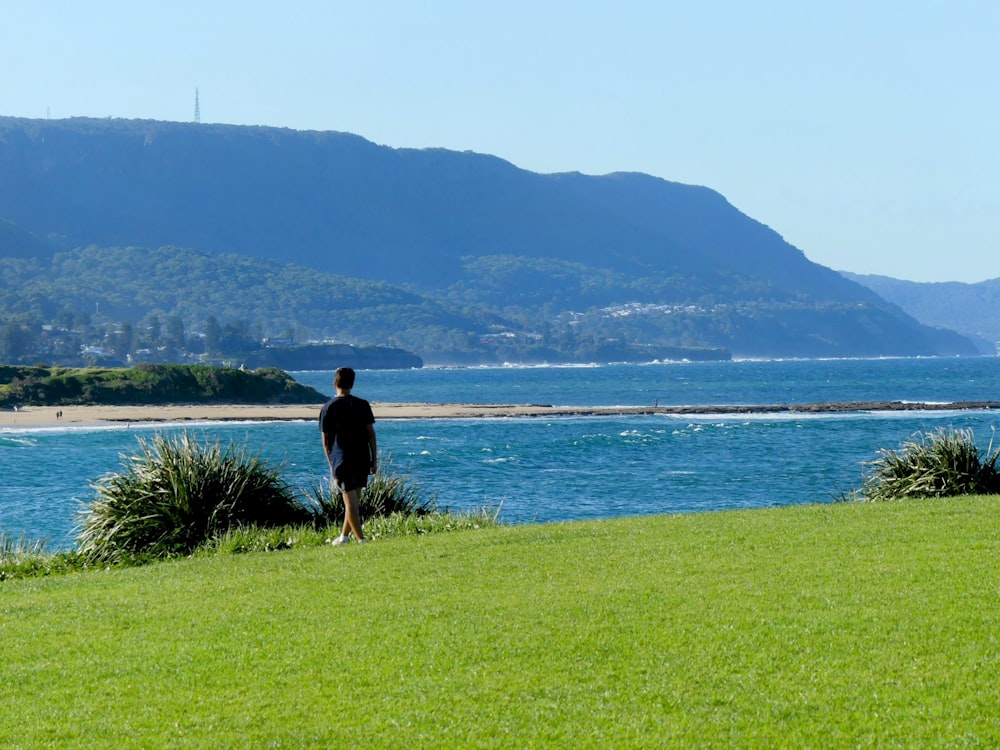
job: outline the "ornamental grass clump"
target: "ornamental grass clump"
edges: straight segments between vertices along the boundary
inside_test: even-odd
[[[80,512],[77,539],[79,552],[90,560],[100,562],[123,562],[188,554],[208,540],[235,527],[269,527],[311,523],[313,513],[292,494],[275,469],[263,463],[259,457],[248,454],[247,448],[230,444],[224,451],[218,442],[202,445],[186,432],[171,438],[158,434],[149,442],[139,437],[139,452],[123,458],[124,472],[106,475],[93,484],[98,496]]]
[[[48,551],[45,540],[31,540],[23,535],[16,537],[0,529],[0,582],[16,578],[39,577],[64,573],[85,568],[87,563],[74,551],[53,553]]]
[[[882,449],[878,458],[869,464],[870,469],[858,494],[864,499],[875,501],[895,500],[911,497],[939,497],[974,494],[1000,494],[1000,449],[994,450],[992,438],[985,454],[981,454],[971,429],[950,431],[941,429],[912,438],[904,443],[899,451]]]
[[[4,530],[0,530],[0,562],[11,560],[19,560],[26,557],[36,557],[45,554],[45,542],[41,540],[30,540],[23,535],[15,537]]]
[[[363,522],[369,519],[392,516],[398,514],[406,516],[423,516],[433,513],[436,509],[434,498],[425,498],[422,491],[409,475],[401,473],[396,467],[391,455],[383,455],[375,474],[369,478],[368,486],[359,494],[359,514]],[[345,511],[341,493],[328,484],[312,487],[308,494],[319,523],[337,524],[343,521]]]

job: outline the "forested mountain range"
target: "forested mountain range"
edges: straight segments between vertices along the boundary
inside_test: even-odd
[[[885,299],[897,305],[907,313],[927,325],[954,330],[975,341],[983,353],[996,354],[1000,345],[1000,278],[974,283],[950,282],[914,282],[877,275],[863,275],[841,272],[848,278],[870,288]]]
[[[972,353],[973,344],[957,334],[924,326],[871,290],[811,261],[772,230],[738,211],[716,192],[639,174],[533,174],[492,156],[439,150],[391,149],[349,134],[235,126],[91,119],[29,120],[0,117],[0,260],[3,265],[0,316],[41,325],[93,312],[147,326],[149,317],[181,319],[192,331],[210,317],[266,337],[284,335],[406,347],[432,361],[567,360],[729,352],[739,356],[862,356]]]

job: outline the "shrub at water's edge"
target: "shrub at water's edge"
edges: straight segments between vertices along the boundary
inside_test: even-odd
[[[400,514],[406,516],[424,516],[436,511],[436,503],[433,498],[426,498],[422,490],[411,477],[397,470],[391,454],[383,454],[380,458],[378,471],[370,479],[367,486],[359,497],[358,510],[363,521],[374,518]],[[335,490],[328,481],[313,486],[306,491],[308,501],[315,514],[318,523],[334,525],[343,522],[345,510],[341,493]]]
[[[979,450],[972,430],[961,429],[950,431],[943,429],[918,435],[905,442],[899,450],[881,449],[878,458],[868,464],[868,470],[861,488],[848,495],[845,499],[884,501],[920,497],[940,497],[964,495],[987,495],[1000,494],[1000,449],[994,449],[992,440],[984,453]]]
[[[307,523],[311,517],[309,509],[295,499],[277,470],[232,444],[224,450],[218,443],[201,445],[186,432],[171,438],[156,434],[151,442],[139,437],[139,452],[123,459],[125,472],[104,476],[93,485],[98,495],[81,513],[78,537],[79,551],[89,559],[102,562],[114,562],[142,557],[164,557],[191,552],[207,540],[236,526],[276,526]]]
[[[326,396],[312,388],[297,382],[285,372],[277,368],[267,367],[252,371],[206,365],[169,365],[142,363],[132,368],[96,368],[30,367],[0,365],[0,407],[19,405],[154,405],[172,403],[297,404],[319,404],[326,400]]]

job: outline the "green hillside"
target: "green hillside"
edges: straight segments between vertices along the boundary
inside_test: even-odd
[[[715,191],[640,174],[534,174],[487,154],[384,148],[352,134],[236,126],[94,119],[30,120],[0,117],[0,213],[18,233],[0,232],[0,258],[6,258],[0,316],[35,315],[27,324],[52,325],[37,312],[56,301],[68,314],[115,314],[120,325],[152,314],[178,316],[188,328],[207,326],[206,317],[256,333],[281,329],[281,335],[403,347],[432,362],[588,361],[592,358],[647,359],[680,348],[745,356],[857,356],[973,354],[974,345],[957,334],[928,328],[866,288],[816,263],[770,228],[737,210]],[[69,293],[57,295],[20,283],[34,262]],[[38,252],[25,254],[24,237],[41,237]],[[69,252],[50,266],[53,251]]]
[[[1000,348],[1000,278],[974,283],[950,282],[914,282],[882,276],[849,274],[845,272],[845,276],[868,287],[924,324],[957,331],[977,342],[984,354],[996,354]]]
[[[310,387],[300,384],[283,371],[272,368],[264,368],[254,371],[198,365],[161,365],[144,364],[128,369],[24,367],[0,365],[0,408],[21,405],[121,404],[148,405],[176,403],[271,404],[317,404],[325,401],[327,397]]]

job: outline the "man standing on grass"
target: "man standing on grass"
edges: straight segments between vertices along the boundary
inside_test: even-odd
[[[350,368],[344,367],[336,370],[334,380],[336,396],[323,405],[319,419],[324,451],[329,461],[334,487],[341,492],[345,510],[345,517],[341,535],[331,543],[338,546],[347,543],[352,532],[359,542],[365,542],[358,510],[358,494],[367,484],[369,474],[375,474],[377,467],[377,449],[373,415],[369,402],[351,395],[356,373]]]

